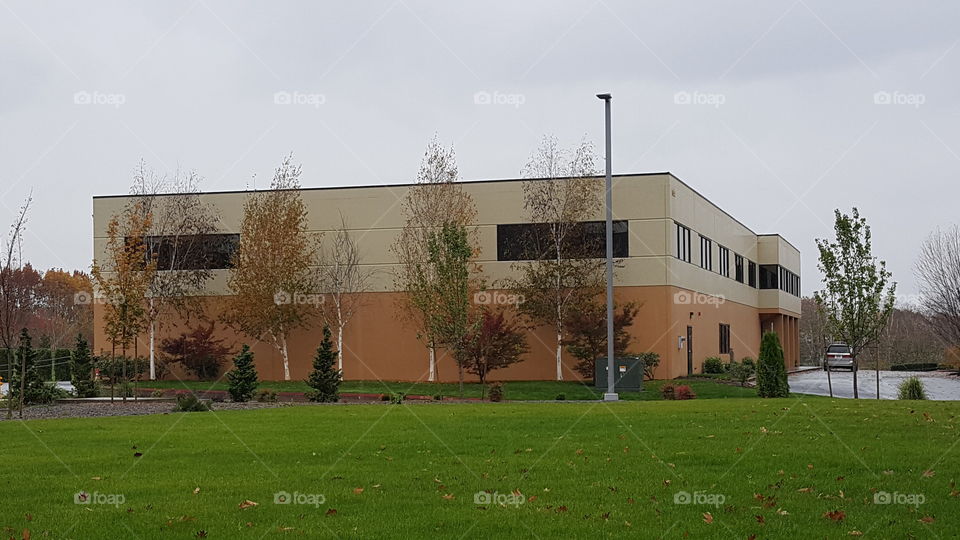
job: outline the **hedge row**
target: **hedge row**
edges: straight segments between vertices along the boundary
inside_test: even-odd
[[[54,380],[63,381],[70,380],[71,376],[70,369],[71,349],[55,349],[52,361],[50,349],[44,348],[33,348],[39,372],[44,381],[50,381]],[[15,350],[0,349],[0,376],[7,378],[9,371],[9,360],[17,355]],[[53,370],[51,372],[51,363]]]

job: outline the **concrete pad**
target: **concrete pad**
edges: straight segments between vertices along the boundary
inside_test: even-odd
[[[932,400],[960,400],[960,378],[944,372],[916,372],[886,371],[880,370],[880,399],[897,399],[898,386],[904,380],[915,375],[923,381],[928,398]],[[820,369],[789,375],[788,380],[791,392],[829,396],[827,372]],[[853,398],[852,373],[846,370],[830,372],[834,397],[845,398]],[[877,399],[877,371],[861,369],[858,373],[859,397],[866,399]]]

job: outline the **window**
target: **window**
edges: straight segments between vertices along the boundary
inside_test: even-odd
[[[789,294],[796,296],[800,296],[800,278],[792,272],[780,266],[780,277],[781,275],[780,289]]]
[[[719,273],[726,277],[730,277],[729,266],[729,249],[723,246],[718,246],[719,260]]]
[[[759,265],[759,289],[778,289],[779,265]]]
[[[748,285],[753,288],[757,288],[757,265],[752,261],[748,261]]]
[[[720,354],[730,354],[730,325],[721,323],[719,326],[719,350]]]
[[[686,262],[691,262],[691,234],[690,229],[676,222],[675,232],[677,249],[676,254],[677,258]]]
[[[735,273],[735,277],[736,281],[740,283],[744,283],[744,260],[741,255],[735,254],[734,259]]]
[[[497,260],[504,261],[538,260],[557,256],[552,241],[551,224],[541,223],[533,224],[505,224],[497,225]],[[572,224],[572,229],[566,233],[565,246],[560,247],[565,259],[606,258],[605,221],[591,221]],[[629,245],[628,222],[624,220],[613,221],[613,257],[624,258],[629,256]]]
[[[158,271],[187,270],[204,270],[227,269],[232,267],[232,259],[239,246],[240,234],[205,234],[201,235],[163,236],[145,236],[146,249],[145,253],[146,257],[153,257],[156,262]]]
[[[700,267],[710,271],[713,271],[712,244],[712,240],[701,235],[700,238]]]

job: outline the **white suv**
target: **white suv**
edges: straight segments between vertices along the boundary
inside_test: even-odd
[[[825,355],[823,363],[823,367],[824,371],[835,368],[844,368],[853,371],[854,365],[851,348],[847,345],[842,343],[835,343],[828,346]]]

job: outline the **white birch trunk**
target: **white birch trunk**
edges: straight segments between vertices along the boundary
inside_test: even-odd
[[[156,380],[155,348],[155,322],[151,320],[149,332],[149,366],[150,380]]]
[[[337,340],[338,362],[338,368],[342,373],[343,367],[343,331],[344,327],[342,311],[340,302],[338,300],[337,305],[338,336]]]
[[[558,331],[557,338],[556,361],[556,376],[558,381],[564,380],[562,370],[562,346],[561,344],[562,336]]]
[[[151,319],[149,331],[149,374],[150,380],[156,380],[155,348],[155,320]],[[154,304],[154,299],[151,295],[149,308],[151,314],[153,314]]]
[[[429,365],[428,381],[433,383],[436,379],[436,363],[435,350],[433,346],[428,347]]]
[[[287,342],[285,336],[281,338],[282,342],[282,346],[281,351],[283,359],[284,376],[284,380],[288,381],[291,380],[289,366],[289,362]]]

